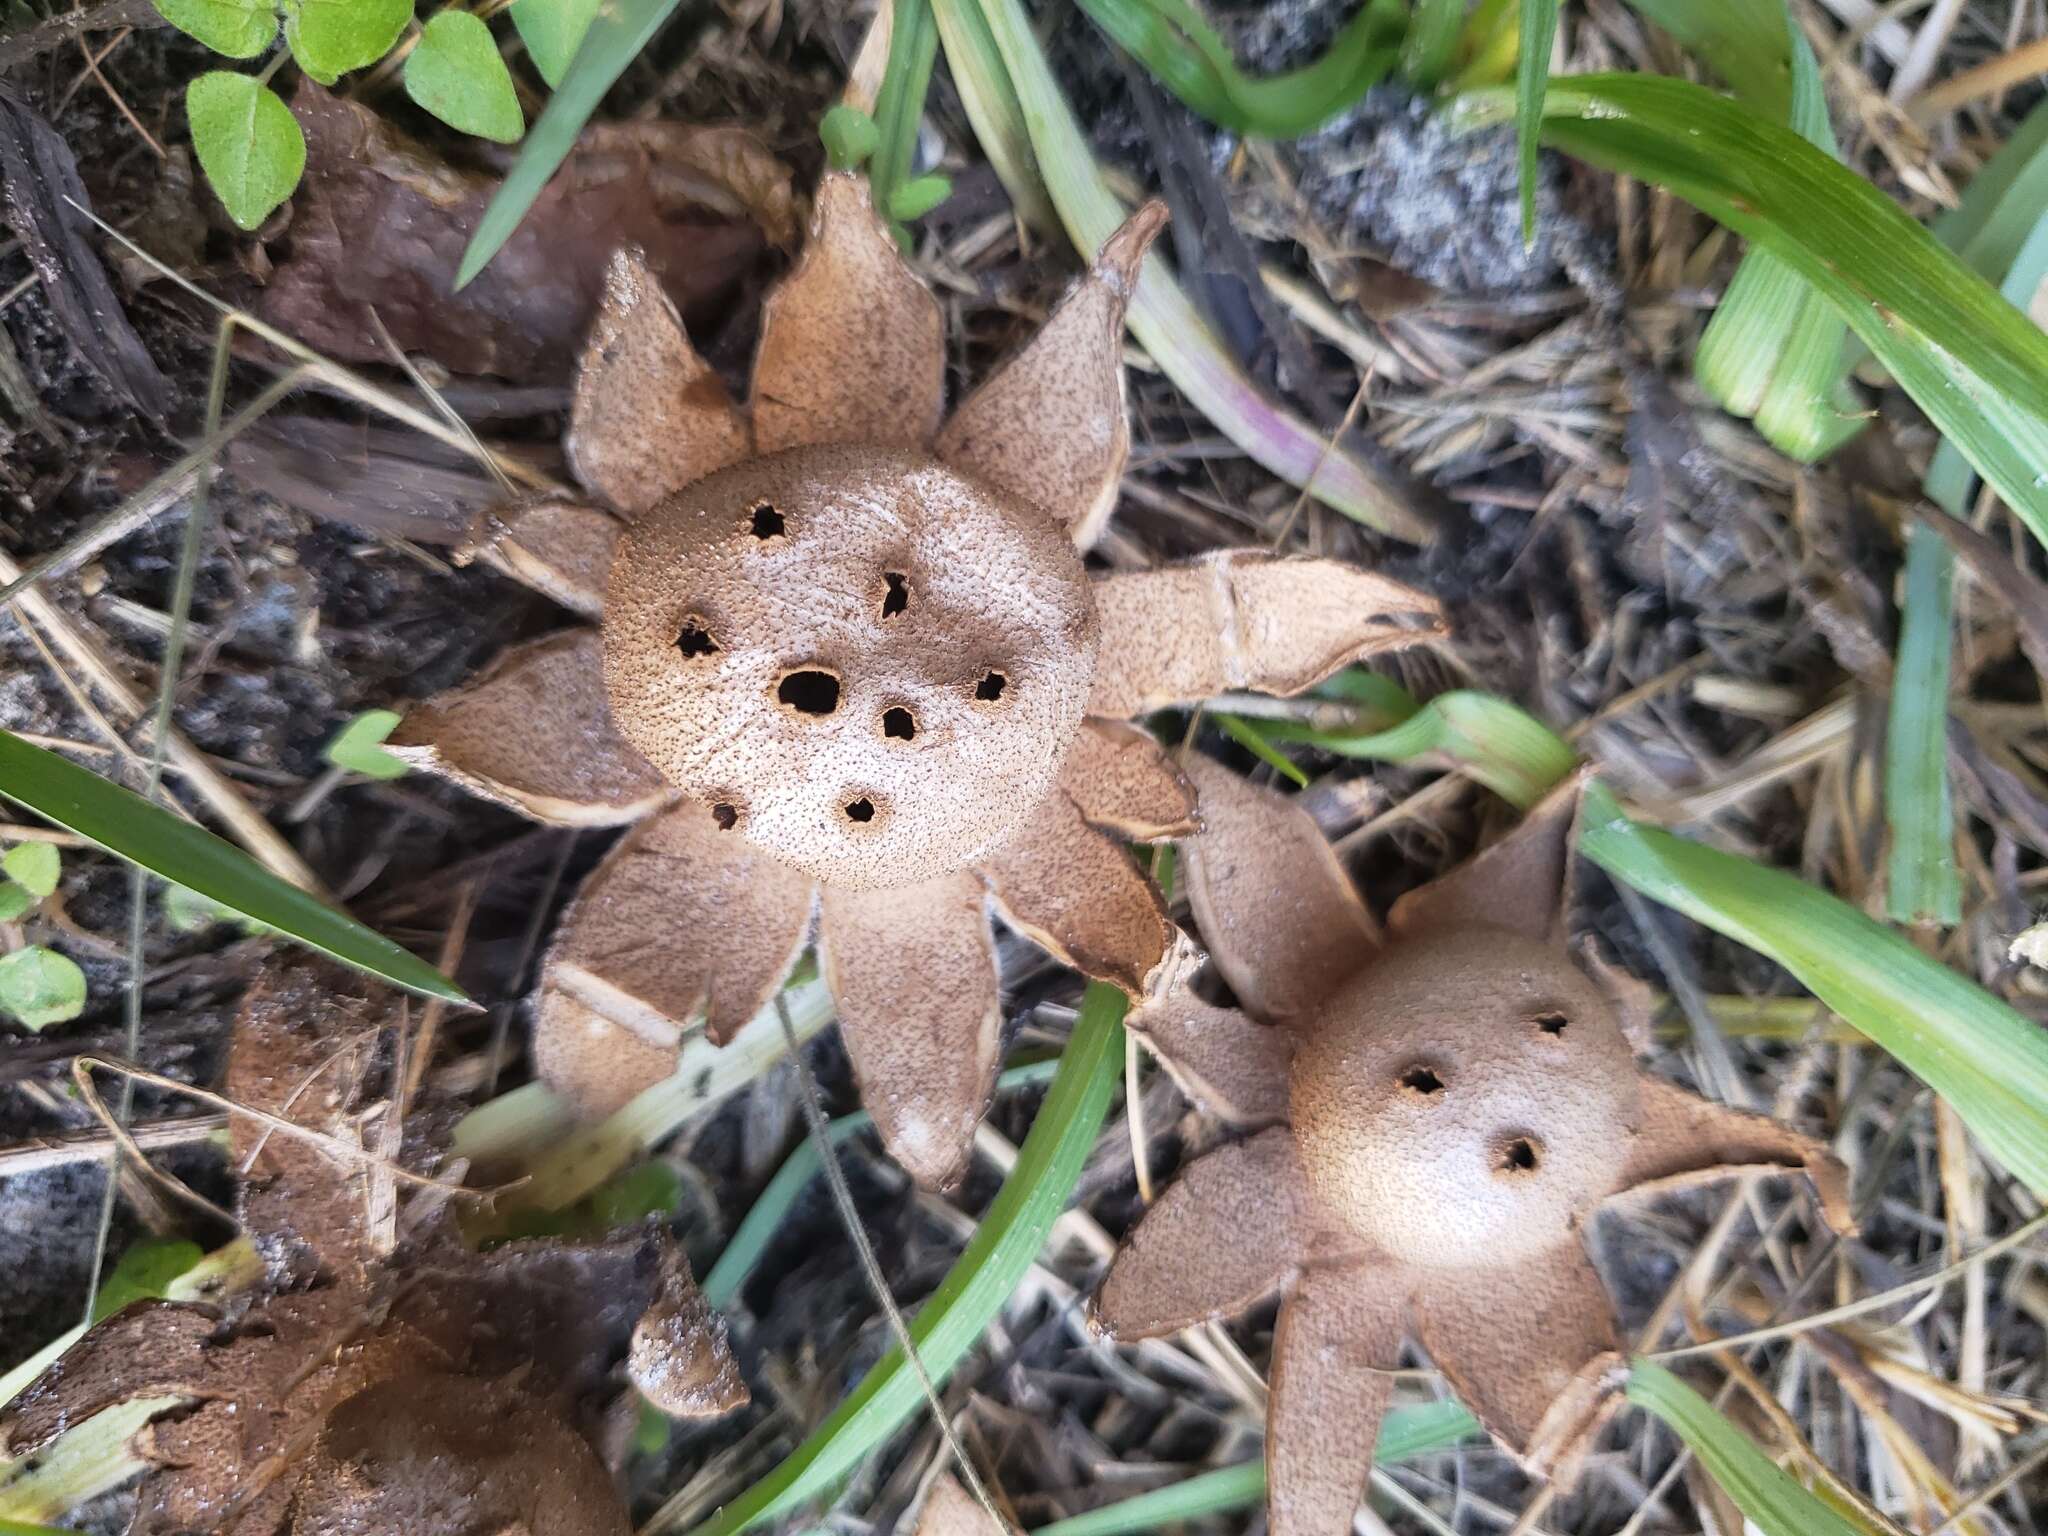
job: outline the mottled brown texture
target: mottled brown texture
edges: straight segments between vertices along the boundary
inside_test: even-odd
[[[1506,835],[1433,881],[1399,898],[1389,912],[1388,927],[1395,936],[1419,935],[1467,924],[1510,930],[1530,940],[1561,945],[1568,916],[1570,867],[1583,777],[1575,774],[1533,806]]]
[[[1135,841],[1153,841],[1192,834],[1199,824],[1194,787],[1152,735],[1127,722],[1088,717],[1077,732],[1060,775],[1060,786],[1091,825]]]
[[[1196,787],[1203,830],[1182,844],[1181,881],[1203,940],[1216,966],[1253,1017],[1274,1023],[1301,1018],[1373,954],[1379,930],[1311,816],[1283,795],[1249,782],[1210,760],[1190,754],[1183,770]]]
[[[1492,1437],[1532,1470],[1546,1476],[1573,1447],[1574,1435],[1558,1433],[1568,1424],[1579,1429],[1582,1413],[1572,1389],[1582,1375],[1597,1376],[1622,1364],[1622,1345],[1604,1287],[1577,1234],[1568,1234],[1549,1249],[1524,1255],[1508,1270],[1481,1269],[1434,1275],[1415,1292],[1414,1325],[1420,1342],[1462,1400]],[[1563,1404],[1562,1423],[1550,1417]]]
[[[671,1418],[714,1418],[745,1405],[751,1397],[730,1351],[725,1320],[712,1309],[695,1282],[682,1252],[671,1243],[662,1247],[657,1296],[633,1329],[627,1364],[629,1379],[647,1401]]]
[[[956,870],[1012,833],[1049,791],[1082,715],[1095,653],[1094,621],[1080,559],[1059,530],[1029,508],[986,492],[921,454],[862,446],[825,446],[766,455],[694,483],[629,531],[621,544],[607,595],[605,669],[614,720],[680,792],[734,809],[738,836],[836,886],[882,888]],[[829,706],[806,711],[783,696],[792,674],[829,676]],[[890,734],[892,710],[908,712],[911,738]],[[1002,680],[997,698],[979,696],[991,672]]]
[[[1068,527],[1077,546],[1086,549],[1097,541],[1114,507],[1130,443],[1121,347],[1124,315],[1146,251],[1167,220],[1164,203],[1147,203],[1107,241],[1092,271],[1073,287],[1037,334],[956,409],[939,434],[935,450],[942,459],[978,479],[1040,507],[1053,520]]]
[[[1126,848],[1088,824],[1069,800],[1052,795],[1041,806],[1024,832],[983,862],[981,869],[1007,922],[1062,961],[1094,979],[1113,983],[1135,998],[1146,994],[1176,935],[1155,885],[1137,868]]]
[[[1238,1125],[1268,1124],[1286,1119],[1289,1111],[1289,1081],[1293,1042],[1286,1030],[1257,1022],[1240,1010],[1209,1003],[1196,993],[1192,983],[1201,966],[1201,952],[1184,937],[1177,937],[1165,967],[1148,994],[1131,1008],[1125,1026],[1155,1053],[1187,1094],[1219,1117]]]
[[[1276,1536],[1342,1536],[1362,1492],[1382,1414],[1403,1331],[1412,1329],[1487,1430],[1532,1473],[1569,1485],[1614,1399],[1620,1346],[1610,1304],[1584,1244],[1595,1214],[1610,1200],[1749,1171],[1808,1172],[1830,1223],[1846,1223],[1845,1173],[1819,1144],[1777,1124],[1710,1104],[1638,1071],[1629,1032],[1643,1013],[1639,992],[1602,968],[1581,969],[1563,941],[1578,780],[1543,801],[1509,837],[1400,902],[1382,946],[1313,824],[1296,806],[1201,762],[1190,764],[1206,828],[1186,847],[1190,899],[1245,1013],[1207,1007],[1191,994],[1185,950],[1131,1021],[1189,1089],[1232,1118],[1273,1101],[1286,1071],[1286,1125],[1196,1161],[1141,1221],[1100,1292],[1118,1317],[1192,1318],[1239,1309],[1250,1299],[1243,1278],[1277,1251],[1268,1208],[1297,1209],[1309,1242],[1304,1277],[1283,1300],[1275,1342],[1267,1439],[1269,1524]],[[1256,1178],[1233,1167],[1246,1145],[1284,1150]]]
[[[578,1060],[599,1044],[618,1044],[596,1021],[607,1022],[668,1053],[670,1068],[681,1031],[701,1017],[711,1038],[723,1042],[755,1015],[781,986],[808,939],[814,887],[809,879],[765,856],[734,833],[720,829],[709,807],[686,800],[669,807],[626,834],[586,882],[566,917],[542,972],[542,1008],[535,1039],[536,1066],[545,1080],[593,1114],[624,1100],[609,1091],[596,1103],[581,1097],[589,1065]],[[634,1050],[628,1063],[637,1078],[643,1057]]]
[[[1781,1174],[1803,1171],[1814,1186],[1829,1225],[1843,1233],[1855,1231],[1846,1167],[1820,1144],[1773,1119],[1714,1103],[1647,1073],[1640,1078],[1637,1117],[1622,1148],[1616,1199],[1645,1197],[1746,1172]]]
[[[370,986],[353,973],[299,957],[287,957],[265,969],[246,993],[233,1028],[222,1090],[233,1103],[286,1119],[358,1150],[362,1145],[358,1116],[380,1029],[396,1022],[387,997],[373,998]],[[274,1284],[315,1280],[360,1287],[370,1255],[364,1240],[371,1181],[365,1162],[340,1162],[320,1147],[241,1115],[230,1119],[230,1161],[240,1172],[236,1216],[264,1259]]]
[[[644,247],[668,297],[699,321],[720,315],[740,281],[759,265],[768,243],[791,244],[797,220],[788,169],[745,131],[668,123],[626,123],[591,126],[493,261],[460,292],[452,286],[459,260],[500,178],[455,167],[366,107],[301,80],[292,105],[307,137],[307,171],[292,208],[291,244],[256,306],[261,317],[330,357],[387,364],[392,354],[369,317],[373,309],[400,350],[425,354],[452,371],[526,381],[564,378],[597,306],[606,264],[621,243]]]
[[[565,450],[581,484],[628,517],[638,517],[685,484],[746,458],[752,445],[749,426],[716,374],[698,354],[642,251],[631,246],[616,253],[607,268],[601,301],[577,375]]]
[[[596,619],[601,613],[606,582],[621,528],[617,519],[602,509],[562,496],[542,495],[487,512],[457,557],[462,564],[480,558],[583,618]]]
[[[585,1119],[601,1119],[674,1074],[677,1067],[678,1036],[672,1031],[653,1039],[561,990],[544,986],[536,1004],[529,1048],[534,1075]]]
[[[1015,1527],[993,1521],[988,1512],[950,1471],[932,1480],[918,1515],[914,1536],[1014,1536]]]
[[[751,410],[759,453],[810,444],[855,443],[924,448],[938,429],[944,386],[943,318],[936,300],[905,260],[892,235],[871,206],[867,179],[857,173],[827,172],[819,184],[807,244],[795,269],[766,300],[754,369]]]
[[[1283,696],[1298,693],[1354,661],[1441,635],[1435,600],[1411,588],[1341,561],[1280,556],[1242,549],[1218,551],[1183,565],[1099,576],[1094,583],[1103,641],[1089,713],[1124,718],[1198,701],[1230,689],[1251,689]]]
[[[1338,1536],[1349,1531],[1370,1474],[1378,1429],[1393,1387],[1388,1372],[1398,1367],[1405,1304],[1404,1277],[1392,1266],[1313,1268],[1283,1301],[1274,1337],[1266,1441],[1268,1526],[1272,1536]]]
[[[474,792],[545,822],[567,826],[613,825],[641,819],[670,797],[673,792],[613,724],[602,685],[601,639],[595,630],[576,629],[506,649],[488,669],[459,690],[439,696],[409,713],[389,738],[389,750],[409,764],[453,778]]]
[[[1101,1334],[1120,1343],[1164,1335],[1241,1311],[1292,1281],[1309,1250],[1309,1219],[1293,1137],[1278,1127],[1202,1157],[1149,1208],[1127,1236],[1091,1307],[1091,1325]]]
[[[844,1043],[884,1147],[922,1186],[950,1188],[968,1171],[975,1128],[994,1088],[1002,1013],[987,891],[972,872],[960,872],[904,887],[857,893],[827,887],[821,901],[819,965],[837,1006]]]

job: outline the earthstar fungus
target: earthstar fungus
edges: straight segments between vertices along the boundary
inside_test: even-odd
[[[1567,880],[1579,783],[1557,789],[1507,838],[1395,904],[1383,935],[1305,811],[1209,761],[1188,763],[1206,827],[1184,845],[1187,894],[1214,963],[1242,1008],[1206,1003],[1191,986],[1199,955],[1184,943],[1170,978],[1129,1020],[1194,1096],[1255,1134],[1197,1159],[1133,1227],[1094,1300],[1095,1326],[1116,1341],[1141,1340],[1228,1315],[1279,1291],[1267,1439],[1269,1515],[1274,1536],[1339,1536],[1351,1526],[1405,1336],[1415,1338],[1490,1433],[1531,1473],[1568,1483],[1608,1407],[1623,1348],[1610,1303],[1584,1244],[1602,1205],[1745,1172],[1805,1172],[1831,1226],[1849,1227],[1845,1170],[1822,1146],[1773,1120],[1714,1105],[1635,1066],[1647,1022],[1641,985],[1574,959],[1565,946]]]
[[[138,1434],[133,1453],[147,1465],[130,1532],[218,1531],[227,1536],[352,1536],[401,1531],[411,1536],[629,1536],[632,1526],[599,1446],[610,1441],[618,1393],[617,1363],[644,1399],[674,1417],[714,1417],[748,1400],[724,1333],[666,1231],[654,1226],[589,1244],[535,1239],[473,1254],[456,1241],[443,1215],[421,1218],[379,1196],[373,1170],[239,1114],[231,1119],[231,1162],[241,1171],[236,1214],[266,1266],[257,1292],[214,1305],[140,1301],[97,1324],[0,1412],[0,1458],[30,1455],[97,1412],[139,1399],[173,1399]],[[320,962],[279,961],[252,988],[235,1022],[225,1089],[232,1100],[360,1148],[365,1111],[374,1104],[379,1035],[396,1012],[357,976]]]
[[[806,251],[766,304],[747,408],[731,400],[633,250],[618,253],[576,384],[568,457],[595,505],[548,499],[504,515],[498,562],[598,624],[509,650],[484,677],[413,712],[392,741],[397,753],[545,822],[582,826],[635,823],[582,890],[545,965],[534,1048],[542,1077],[588,1114],[608,1111],[671,1072],[681,1032],[700,1019],[713,1040],[725,1040],[765,1004],[814,941],[865,1100],[892,1155],[928,1186],[958,1179],[994,1080],[1001,1017],[992,914],[1069,964],[1143,996],[1174,936],[1158,894],[1119,843],[1182,835],[1196,825],[1192,789],[1131,717],[1235,687],[1295,693],[1357,658],[1429,637],[1438,611],[1427,596],[1338,561],[1227,551],[1169,570],[1092,574],[1081,561],[1111,512],[1129,443],[1120,347],[1123,311],[1165,210],[1149,204],[1118,231],[1033,339],[945,417],[942,311],[871,208],[863,179],[832,172],[820,183]]]

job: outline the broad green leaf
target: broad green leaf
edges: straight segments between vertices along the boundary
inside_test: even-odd
[[[278,17],[274,0],[151,0],[154,7],[167,22],[227,58],[246,59],[260,55],[277,35]]]
[[[1339,32],[1322,54],[1307,66],[1263,78],[1246,76],[1226,43],[1187,0],[1077,0],[1082,10],[1192,110],[1232,132],[1291,140],[1315,129],[1353,104],[1395,68],[1407,22],[1405,0],[1370,0]]]
[[[53,753],[0,729],[0,795],[125,859],[351,966],[412,991],[458,1003],[469,1001],[461,990],[418,957],[265,870],[232,845]]]
[[[98,1322],[139,1300],[163,1297],[171,1283],[192,1269],[205,1255],[199,1244],[186,1239],[144,1237],[127,1249],[104,1279],[94,1301],[92,1320]]]
[[[332,85],[342,75],[377,62],[391,50],[413,16],[413,0],[282,0],[286,39],[295,60],[305,72],[324,85]]]
[[[1516,78],[1517,103],[1516,120],[1522,236],[1525,246],[1533,244],[1536,224],[1535,190],[1544,99],[1547,91],[1551,56],[1558,22],[1558,0],[1520,0],[1519,37]]]
[[[252,231],[295,189],[304,170],[306,149],[302,131],[288,108],[275,93],[252,77],[217,70],[197,77],[187,89],[186,104],[194,151],[209,182],[237,227]]]
[[[1785,0],[1628,0],[1631,6],[1666,32],[1688,52],[1697,55],[1736,96],[1776,121],[1788,121],[1792,117],[1793,61],[1787,45]]]
[[[1779,963],[1816,997],[1948,1101],[1989,1152],[2038,1195],[2048,1195],[2048,1034],[1991,993],[1917,949],[1900,934],[1819,888],[1780,871],[1632,822],[1597,782],[1587,792],[1579,850],[1618,880]]]
[[[1255,461],[1349,517],[1409,542],[1427,543],[1435,530],[1367,466],[1307,423],[1277,407],[1247,378],[1156,255],[1149,259],[1128,310],[1127,325],[1154,360],[1203,415]],[[1092,257],[1126,217],[1058,87],[1021,0],[933,0],[945,37],[973,38],[978,30],[962,16],[946,22],[945,12],[976,7],[1005,73],[1002,83],[986,68],[957,72],[954,83],[965,93],[1007,87],[1007,98],[970,104],[970,121],[996,123],[1014,111],[1027,127],[1038,172],[1075,248]]]
[[[37,906],[39,899],[28,889],[12,881],[0,882],[0,922],[13,922]]]
[[[1850,1520],[1783,1470],[1709,1403],[1670,1372],[1646,1360],[1634,1361],[1625,1394],[1629,1401],[1650,1411],[1676,1434],[1762,1536],[1869,1536],[1869,1527]]]
[[[86,980],[80,968],[68,958],[42,946],[30,946],[0,957],[0,1014],[33,1031],[78,1017],[86,1002]]]
[[[1010,1172],[961,1256],[909,1325],[922,1362],[934,1385],[943,1382],[1001,1309],[1035,1260],[1071,1194],[1099,1132],[1123,1065],[1125,996],[1114,987],[1091,983],[1051,1087]],[[901,1350],[891,1350],[803,1443],[777,1466],[695,1528],[696,1536],[729,1536],[786,1513],[830,1487],[869,1457],[924,1401],[922,1389]]]
[[[820,121],[820,137],[832,165],[839,170],[856,170],[872,156],[880,141],[880,133],[872,117],[855,106],[840,104],[827,111]]]
[[[682,0],[614,0],[601,6],[549,102],[533,126],[516,161],[487,208],[465,250],[455,283],[458,289],[467,285],[505,244],[575,144],[578,135],[611,86],[673,14]]]
[[[38,898],[47,898],[56,891],[61,872],[61,856],[56,846],[48,842],[24,841],[13,846],[0,860],[0,872]]]
[[[1800,136],[1707,89],[1674,79],[1626,75],[1586,75],[1553,79],[1546,102],[1545,141],[1590,163],[1670,189],[1746,238],[1777,253],[1838,307],[1878,360],[2039,536],[2048,541],[2048,337],[1878,190]],[[1479,92],[1460,105],[1469,119],[1498,120],[1512,111],[1512,97]]]
[[[538,72],[551,89],[559,86],[604,0],[516,0],[508,12]]]
[[[442,10],[429,19],[404,67],[404,87],[413,102],[458,131],[503,143],[514,143],[525,133],[525,122],[511,77],[486,22],[466,11]]]
[[[401,721],[402,716],[391,710],[368,710],[353,718],[325,749],[324,756],[330,765],[377,780],[396,780],[410,771],[406,762],[384,749],[382,744]]]
[[[1258,1502],[1266,1491],[1266,1470],[1263,1461],[1249,1461],[1208,1472],[1033,1529],[1031,1536],[1126,1536],[1207,1517]],[[1384,1417],[1375,1451],[1375,1463],[1385,1466],[1450,1448],[1483,1432],[1464,1406],[1448,1400],[1393,1409]]]

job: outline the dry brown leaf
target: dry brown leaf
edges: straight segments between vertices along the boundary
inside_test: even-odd
[[[704,320],[721,314],[736,284],[754,268],[769,242],[788,244],[795,230],[787,168],[739,130],[644,122],[590,128],[499,255],[467,288],[453,292],[453,277],[472,231],[499,178],[454,166],[363,107],[302,80],[292,105],[308,140],[305,179],[292,207],[291,247],[257,306],[263,318],[323,353],[350,361],[388,362],[390,353],[366,315],[372,307],[400,349],[432,357],[453,372],[531,381],[565,378],[597,307],[606,266],[621,244],[644,247],[668,294],[686,314]]]

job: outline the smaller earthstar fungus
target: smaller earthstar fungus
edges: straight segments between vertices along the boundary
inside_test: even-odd
[[[474,1254],[457,1242],[438,1190],[401,1207],[389,1174],[331,1149],[364,1147],[364,1127],[385,1109],[377,1084],[390,1078],[397,1000],[335,966],[299,958],[276,963],[250,988],[232,1032],[225,1090],[232,1102],[318,1133],[323,1147],[240,1113],[230,1118],[231,1162],[240,1172],[236,1216],[265,1264],[257,1291],[212,1305],[139,1301],[97,1324],[0,1412],[0,1458],[26,1457],[98,1412],[141,1399],[169,1399],[135,1439],[134,1456],[151,1467],[139,1487],[130,1536],[205,1529],[231,1536],[343,1536],[402,1531],[411,1536],[628,1536],[633,1528],[601,1449],[642,1398],[673,1417],[714,1417],[748,1401],[724,1332],[665,1229],[652,1225],[595,1242],[529,1240]],[[638,1396],[620,1391],[619,1360]]]
[[[1133,1227],[1093,1302],[1096,1328],[1118,1342],[1145,1339],[1232,1314],[1279,1292],[1266,1446],[1273,1536],[1340,1536],[1351,1528],[1405,1336],[1413,1336],[1489,1432],[1531,1473],[1568,1484],[1606,1411],[1624,1358],[1612,1307],[1585,1245],[1594,1215],[1607,1204],[1747,1172],[1805,1172],[1831,1226],[1849,1227],[1845,1170],[1820,1144],[1770,1119],[1718,1106],[1637,1068],[1633,1051],[1647,1043],[1648,990],[1564,945],[1578,780],[1551,793],[1509,837],[1396,903],[1382,934],[1310,817],[1286,798],[1200,758],[1185,765],[1200,794],[1205,828],[1184,844],[1187,895],[1213,963],[1241,1006],[1219,1007],[1197,993],[1198,952],[1183,944],[1172,975],[1129,1021],[1195,1097],[1255,1134],[1198,1158]]]
[[[1144,995],[1175,934],[1156,890],[1120,844],[1184,834],[1196,825],[1192,790],[1134,716],[1237,688],[1296,693],[1352,661],[1441,632],[1432,599],[1344,562],[1233,549],[1172,569],[1094,574],[1081,561],[1111,514],[1129,443],[1121,353],[1123,311],[1165,210],[1149,204],[1120,229],[1030,342],[945,417],[942,313],[850,173],[822,180],[803,257],[766,302],[747,409],[732,401],[633,250],[619,253],[576,382],[567,456],[595,504],[551,498],[506,511],[495,541],[499,564],[598,624],[512,649],[481,679],[412,713],[391,750],[539,819],[573,827],[636,823],[581,890],[545,965],[533,1038],[538,1072],[585,1113],[605,1113],[671,1072],[682,1031],[698,1022],[720,1041],[759,1011],[814,940],[864,1099],[891,1154],[927,1186],[958,1180],[995,1077],[1001,1013],[992,914],[1089,976]]]

